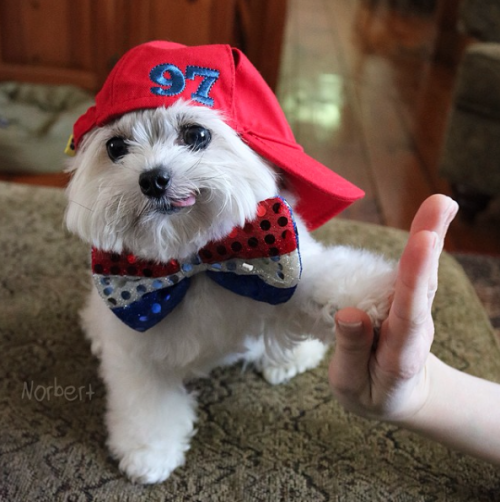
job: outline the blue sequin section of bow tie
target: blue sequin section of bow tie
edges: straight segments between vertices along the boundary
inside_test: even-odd
[[[302,270],[297,231],[291,208],[283,198],[276,197],[260,202],[257,208],[257,217],[243,226],[234,228],[225,239],[208,243],[188,262],[180,263],[174,259],[160,264],[142,260],[131,254],[126,253],[119,255],[96,249],[92,249],[92,269],[94,282],[100,295],[115,315],[123,322],[136,331],[144,332],[153,327],[174,310],[187,294],[192,277],[200,273],[205,273],[217,284],[237,294],[274,305],[286,302],[291,298],[298,284]]]

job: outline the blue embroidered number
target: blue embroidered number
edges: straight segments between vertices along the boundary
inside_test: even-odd
[[[177,66],[170,64],[162,64],[153,68],[150,73],[150,80],[164,87],[152,87],[150,91],[157,95],[166,96],[173,96],[182,93],[185,87],[185,81],[183,73]],[[166,79],[164,75],[167,71],[170,75],[170,79]]]
[[[151,87],[151,92],[160,96],[172,96],[180,94],[184,91],[186,83],[186,79],[193,80],[198,76],[203,78],[196,92],[191,94],[191,98],[200,103],[211,107],[214,105],[214,101],[209,95],[211,89],[220,76],[220,71],[208,68],[188,65],[186,68],[185,76],[178,67],[172,64],[162,64],[153,68],[150,73],[150,80],[162,87]],[[165,78],[165,73],[169,74],[171,78]]]
[[[212,87],[219,77],[220,73],[219,71],[208,68],[195,66],[186,66],[186,79],[194,80],[196,76],[204,77],[196,92],[191,95],[192,99],[201,103],[207,106],[213,106],[214,102],[212,98],[209,97],[209,93]]]

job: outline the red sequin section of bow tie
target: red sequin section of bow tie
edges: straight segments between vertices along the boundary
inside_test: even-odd
[[[257,209],[257,218],[241,227],[235,227],[225,239],[211,242],[202,248],[197,255],[202,263],[216,263],[236,258],[249,259],[278,256],[292,252],[297,248],[295,226],[290,216],[290,212],[283,199],[276,197],[260,202]],[[178,273],[181,265],[175,260],[160,264],[150,261],[142,260],[129,253],[120,255],[93,249],[92,254],[92,268],[94,274],[153,277],[162,277]]]

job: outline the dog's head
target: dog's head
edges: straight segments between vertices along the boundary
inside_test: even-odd
[[[296,209],[310,229],[319,226],[363,195],[362,191],[304,153],[296,141],[276,98],[253,65],[240,51],[222,45],[191,47],[160,41],[141,45],[131,50],[116,64],[96,98],[96,103],[74,125],[74,145],[77,154],[71,166],[74,176],[69,188],[68,227],[98,248],[119,253],[125,250],[145,259],[186,258],[210,240],[224,237],[234,227],[255,216],[259,201],[278,194],[272,165],[284,174],[283,181],[299,198]]]
[[[68,228],[97,248],[119,253],[126,251],[147,259],[162,260],[187,257],[211,240],[222,238],[234,227],[254,217],[259,201],[275,195],[277,191],[275,171],[246,145],[216,111],[179,100],[169,108],[159,108],[130,112],[116,120],[87,134],[71,164],[74,174],[68,190],[69,203],[66,218]]]

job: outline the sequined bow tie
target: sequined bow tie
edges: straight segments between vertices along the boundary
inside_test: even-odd
[[[174,259],[160,264],[141,260],[130,253],[120,255],[92,249],[92,268],[94,281],[100,295],[118,318],[134,330],[143,332],[154,326],[170,313],[183,299],[189,287],[191,276],[201,272],[205,273],[216,283],[237,294],[274,305],[288,301],[293,294],[301,276],[301,265],[297,232],[291,209],[286,201],[279,196],[259,203],[256,219],[232,230],[224,240],[208,243],[191,260],[181,263]]]

